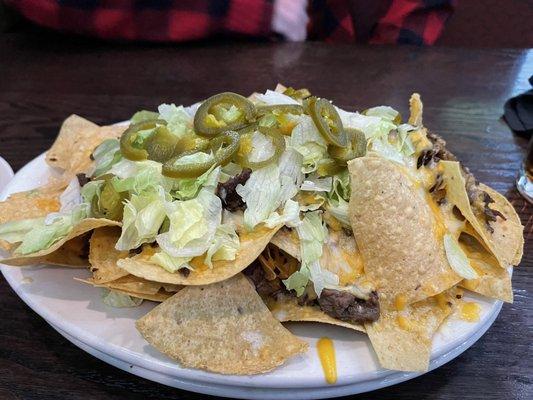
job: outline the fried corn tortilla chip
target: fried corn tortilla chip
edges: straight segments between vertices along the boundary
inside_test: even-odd
[[[329,316],[321,310],[319,306],[300,306],[296,297],[286,295],[274,298],[270,297],[264,299],[265,303],[277,320],[281,322],[287,322],[291,321],[298,322],[313,322],[324,323],[343,327],[361,332],[365,332],[364,326],[342,321]]]
[[[131,275],[127,275],[113,281],[100,283],[93,278],[87,279],[75,279],[77,280],[97,287],[101,287],[117,291],[141,298],[156,301],[162,301],[171,296],[182,288],[182,286],[163,283],[150,281]]]
[[[281,228],[272,238],[270,242],[283,251],[293,257],[300,261],[301,259],[300,246],[300,242],[296,231],[286,228]]]
[[[24,255],[15,255],[6,259],[0,260],[1,263],[14,266],[28,265],[32,265],[43,262],[43,258],[52,254],[62,248],[65,243],[94,229],[101,227],[114,225],[117,226],[121,223],[106,219],[87,218],[82,220],[64,237],[48,248],[35,253]]]
[[[119,259],[128,258],[129,251],[119,251],[115,249],[115,245],[119,238],[121,233],[120,227],[116,226],[106,226],[94,230],[91,237],[90,242],[89,260],[91,265],[90,269],[93,274],[93,279],[95,283],[102,283],[111,282],[130,274],[126,271],[116,265]]]
[[[479,275],[478,279],[464,280],[459,284],[464,288],[488,297],[497,299],[511,303],[513,302],[513,296],[511,278],[510,274],[506,269],[500,268],[498,261],[493,255],[489,253],[475,237],[462,233],[459,240],[460,245],[467,256],[471,265]]]
[[[60,248],[53,252],[44,256],[35,258],[26,258],[22,257],[10,259],[9,265],[14,266],[29,266],[39,264],[44,264],[74,268],[85,268],[89,265],[87,243],[88,239],[88,235],[81,235],[65,242]]]
[[[370,324],[365,324],[366,331],[382,367],[393,370],[408,371],[428,371],[432,342],[432,337],[446,317],[452,313],[455,302],[454,290],[452,289],[446,292],[410,305],[401,311],[395,311],[389,310],[382,312],[379,320]]]
[[[264,227],[260,227],[249,233],[240,233],[240,248],[236,255],[235,260],[226,261],[224,260],[214,261],[212,269],[203,263],[203,256],[198,257],[191,262],[194,266],[195,270],[186,275],[179,272],[171,273],[159,266],[149,262],[153,250],[145,248],[141,253],[130,258],[117,260],[117,265],[124,270],[131,274],[148,280],[183,285],[202,285],[222,281],[235,275],[244,269],[259,256],[277,230]]]
[[[27,219],[42,217],[49,213],[58,211],[60,207],[59,197],[62,191],[61,188],[45,186],[45,187],[33,189],[28,191],[11,194],[6,200],[0,203],[0,224],[13,221]],[[6,241],[0,239],[0,248],[10,251],[14,246]]]
[[[417,127],[421,127],[423,122],[422,115],[423,117],[423,104],[420,97],[419,93],[413,93],[411,96],[409,101],[410,115],[408,122],[410,124]]]
[[[282,364],[291,357],[307,350],[307,344],[288,331],[273,316],[255,291],[253,286],[241,273],[225,281],[203,286],[188,286],[138,320],[136,324],[138,330],[149,343],[161,352],[178,361],[183,367],[200,369],[225,374],[250,375],[268,371]]]
[[[449,266],[444,250],[443,243],[436,228],[435,216],[428,202],[402,170],[392,162],[382,158],[366,156],[352,160],[348,164],[352,187],[359,188],[352,191],[349,207],[349,215],[357,245],[364,261],[365,276],[379,293],[381,306],[385,309],[394,308],[395,301],[400,295],[409,304],[437,294],[457,284],[461,279]]]
[[[126,128],[125,126],[107,126],[101,127],[87,120],[76,115],[70,115],[63,123],[59,133],[53,145],[46,155],[46,161],[49,165],[66,171],[68,176],[74,174],[88,171],[92,163],[90,156],[94,149],[106,139],[119,137]]]
[[[458,162],[448,161],[441,161],[444,181],[446,185],[446,193],[447,199],[457,207],[466,219],[480,236],[487,247],[499,262],[502,269],[514,264],[521,259],[523,244],[523,227],[515,210],[505,197],[485,185],[479,186],[490,195],[495,202],[493,208],[500,212],[505,216],[505,220],[499,216],[495,222],[490,223],[494,232],[490,232],[485,223],[476,216],[470,204],[465,186],[465,180],[462,175],[460,166]]]

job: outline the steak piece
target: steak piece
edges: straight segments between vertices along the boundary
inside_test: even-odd
[[[261,264],[254,262],[242,272],[251,280],[255,287],[258,294],[263,297],[271,297],[276,298],[277,295],[285,291],[285,289],[280,279],[276,278],[272,280],[267,280],[265,272]]]
[[[234,176],[223,183],[219,183],[217,187],[216,195],[221,199],[223,207],[228,210],[232,212],[239,210],[246,210],[246,204],[236,190],[236,187],[240,184],[244,185],[249,178],[252,171],[249,169],[243,169],[242,172]]]
[[[342,291],[331,289],[324,289],[318,299],[319,306],[325,313],[332,317],[349,323],[360,324],[376,321],[379,317],[380,311],[378,296],[376,292],[371,292],[368,300],[360,299],[355,296],[351,293],[347,291]]]

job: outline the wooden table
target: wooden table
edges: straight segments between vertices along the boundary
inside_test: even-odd
[[[4,34],[0,40],[0,153],[17,170],[50,146],[63,119],[73,112],[101,124],[124,120],[140,108],[152,109],[162,102],[193,103],[214,93],[229,90],[245,94],[274,87],[277,82],[310,89],[312,93],[335,100],[338,105],[350,109],[382,104],[394,106],[407,116],[407,101],[413,90],[420,93],[425,101],[425,124],[449,141],[449,147],[481,180],[508,196],[519,212],[525,225],[526,245],[524,260],[513,276],[515,304],[506,304],[494,325],[471,349],[437,370],[405,383],[353,398],[376,399],[533,399],[533,370],[531,360],[531,340],[533,320],[533,263],[531,227],[532,207],[519,197],[514,187],[515,175],[525,151],[526,140],[513,135],[500,119],[505,99],[528,88],[527,79],[533,72],[533,51],[505,50],[418,49],[403,47],[359,47],[318,44],[223,44],[175,46],[121,45],[44,35]],[[156,384],[113,368],[78,349],[58,334],[20,300],[2,278],[0,286],[0,398],[5,399],[200,399],[206,397]]]

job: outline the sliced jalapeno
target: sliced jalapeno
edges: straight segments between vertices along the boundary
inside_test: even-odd
[[[169,160],[163,165],[162,170],[163,175],[174,178],[194,178],[199,176],[208,171],[214,165],[224,165],[228,163],[233,155],[237,151],[239,144],[239,134],[233,131],[228,131],[210,141],[208,148],[212,154],[210,158],[205,161],[193,162],[192,161],[179,163],[179,160],[198,153],[198,149],[185,152],[174,157]]]
[[[148,157],[148,151],[142,147],[134,147],[134,143],[138,137],[139,132],[146,130],[152,129],[159,125],[166,125],[166,121],[157,119],[158,120],[148,120],[135,124],[131,124],[122,135],[120,139],[120,149],[123,156],[130,160],[137,161],[146,160]]]
[[[244,97],[234,93],[226,92],[210,97],[201,104],[196,113],[194,119],[194,128],[196,133],[201,136],[212,137],[229,130],[237,130],[242,128],[254,121],[254,117],[255,111],[253,103]]]
[[[328,101],[326,99],[311,97],[307,102],[308,111],[316,126],[320,133],[328,143],[338,146],[343,147],[347,145],[347,138],[339,115],[334,106]]]
[[[121,222],[123,213],[123,201],[127,198],[127,193],[125,192],[120,193],[115,190],[110,180],[106,180],[103,185],[99,196],[94,196],[91,207],[95,217],[101,218],[105,218]]]
[[[253,170],[261,168],[277,160],[285,149],[285,140],[281,132],[277,128],[259,126],[257,130],[271,139],[274,147],[274,153],[268,159],[259,161],[250,161],[249,156],[253,148],[251,144],[251,137],[253,133],[247,133],[245,136],[241,137],[241,144],[238,151],[235,154],[235,161],[243,167],[252,169]]]
[[[144,148],[148,154],[148,159],[163,163],[172,157],[174,154],[178,138],[170,132],[166,126],[162,125],[157,127],[153,134],[144,141]]]
[[[261,116],[271,113],[278,115],[284,113],[294,114],[298,115],[303,113],[304,110],[302,106],[298,104],[281,104],[277,105],[266,105],[256,106],[256,115]]]
[[[320,161],[320,162],[317,166],[317,174],[321,177],[328,176],[332,176],[341,172],[345,167],[336,162],[335,160],[331,159],[325,159]]]
[[[282,93],[284,94],[291,97],[295,99],[305,99],[311,96],[311,95],[310,91],[306,88],[296,89],[289,87]]]
[[[228,131],[210,141],[209,146],[215,157],[216,163],[223,166],[230,162],[233,156],[237,151],[239,147],[240,136],[237,132],[233,131]]]
[[[337,162],[342,165],[344,165],[349,161],[355,158],[362,157],[366,154],[367,142],[366,138],[363,132],[359,130],[355,129],[347,129],[345,130],[348,140],[348,145],[344,147],[340,147],[331,145],[328,148],[328,152],[331,157]]]

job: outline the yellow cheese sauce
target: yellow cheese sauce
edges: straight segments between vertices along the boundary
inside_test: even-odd
[[[480,315],[480,305],[474,302],[463,302],[460,306],[460,318],[465,321],[470,322],[475,322],[479,321]]]
[[[394,305],[397,311],[401,311],[404,310],[407,304],[407,300],[406,296],[402,294],[398,294],[395,298]]]
[[[337,369],[335,353],[334,345],[332,339],[325,337],[323,337],[318,340],[317,345],[317,349],[319,357],[324,373],[325,379],[328,384],[332,384],[336,383],[337,379]]]
[[[416,329],[416,325],[411,319],[407,317],[402,315],[398,315],[396,321],[397,319],[398,326],[402,329],[408,331],[413,331]]]
[[[444,293],[440,293],[435,296],[437,303],[437,304],[441,310],[445,311],[450,308],[452,304]]]

